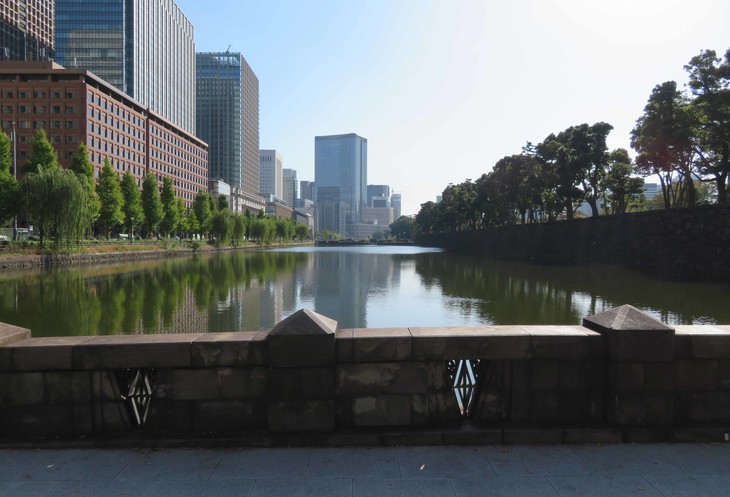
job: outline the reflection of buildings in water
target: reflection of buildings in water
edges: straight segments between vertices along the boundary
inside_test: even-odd
[[[302,300],[310,296],[314,311],[337,320],[339,328],[367,328],[367,302],[370,297],[387,292],[388,287],[400,282],[400,261],[390,255],[365,254],[360,251],[319,251],[313,253],[305,269],[299,273],[301,285],[301,296]]]
[[[173,314],[170,322],[166,325],[162,317],[161,312],[157,324],[157,329],[145,329],[142,318],[140,319],[136,333],[141,334],[182,333],[196,333],[207,332],[209,328],[209,318],[207,310],[200,311],[196,305],[196,298],[193,291],[190,287],[185,287],[182,301]]]

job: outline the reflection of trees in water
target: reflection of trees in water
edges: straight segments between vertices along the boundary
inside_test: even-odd
[[[421,254],[416,257],[416,270],[425,285],[440,287],[445,295],[466,299],[456,301],[466,311],[477,311],[482,318],[497,324],[579,324],[582,317],[624,304],[630,304],[648,311],[664,321],[676,324],[707,323],[730,323],[730,309],[726,304],[730,299],[730,286],[664,281],[648,277],[627,268],[607,266],[573,267],[539,266],[530,264],[491,260],[473,256],[446,254]]]
[[[170,329],[176,317],[186,307],[192,305],[200,312],[206,312],[214,305],[226,301],[233,290],[239,288],[250,289],[252,281],[263,281],[274,277],[279,273],[293,271],[296,265],[307,258],[307,253],[239,252],[228,252],[218,254],[160,261],[153,265],[148,262],[136,266],[127,264],[117,266],[117,273],[112,265],[87,268],[62,269],[15,273],[0,281],[0,321],[30,328],[35,336],[61,336],[176,331]]]

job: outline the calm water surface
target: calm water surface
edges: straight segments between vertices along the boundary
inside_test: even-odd
[[[228,252],[183,258],[78,268],[0,273],[0,321],[30,328],[35,336],[48,336],[253,330],[267,329],[300,308],[307,308],[337,320],[340,327],[470,326],[484,324],[578,324],[584,316],[628,303],[672,324],[711,323],[730,324],[730,285],[680,283],[657,280],[627,269],[612,267],[546,267],[504,262],[413,247],[305,248],[248,252]]]

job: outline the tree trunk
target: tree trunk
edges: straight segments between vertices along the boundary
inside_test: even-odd
[[[567,220],[572,220],[574,217],[573,209],[573,205],[571,200],[567,200],[566,203],[566,216]]]
[[[599,216],[599,212],[597,206],[597,201],[595,197],[589,197],[585,199],[591,208],[592,217],[597,217]]]

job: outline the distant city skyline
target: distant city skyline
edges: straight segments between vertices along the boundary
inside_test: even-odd
[[[655,85],[675,79],[681,88],[688,78],[682,67],[704,48],[724,53],[730,45],[730,3],[720,0],[617,0],[609,3],[580,0],[515,0],[511,2],[415,0],[373,0],[366,3],[292,0],[225,2],[216,8],[193,0],[176,1],[195,27],[197,50],[225,51],[228,46],[243,53],[261,81],[261,145],[280,150],[304,180],[315,178],[312,137],[355,130],[369,139],[369,183],[391,185],[395,193],[402,194],[402,214],[415,214],[423,202],[433,200],[448,185],[489,172],[499,158],[518,153],[527,141],[537,142],[572,125],[605,121],[615,126],[608,140],[609,148],[629,148],[629,133]]]

